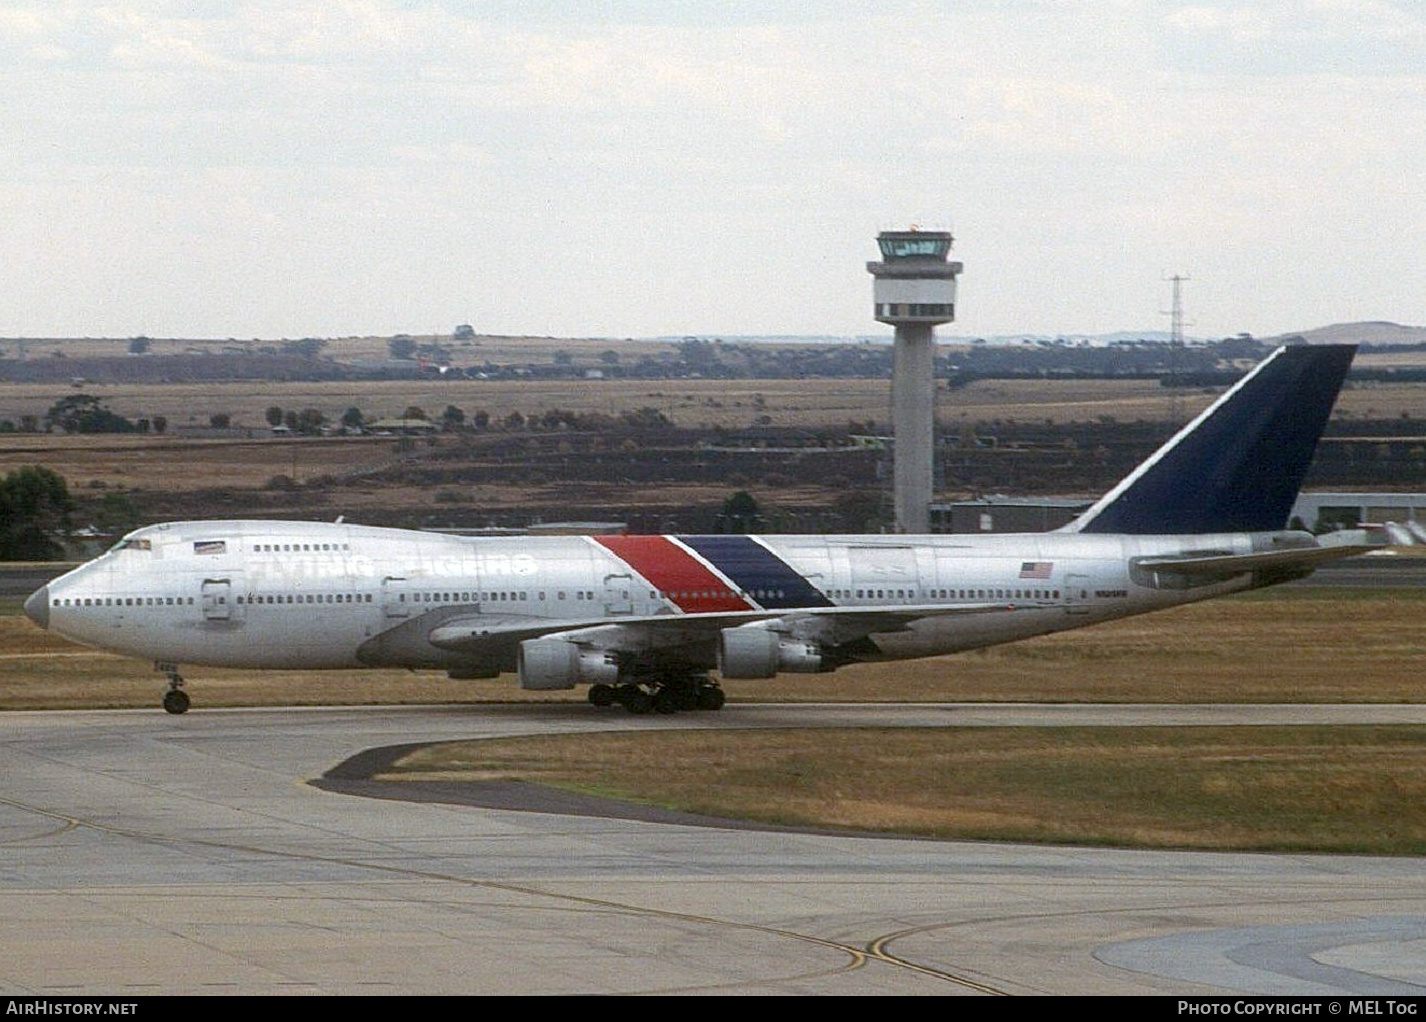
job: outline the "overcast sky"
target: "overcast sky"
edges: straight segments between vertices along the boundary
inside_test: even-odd
[[[825,0],[589,0],[205,0],[0,2],[0,336],[285,337],[444,332],[461,322],[492,333],[606,336],[889,333],[870,320],[875,233],[912,224],[953,230],[964,267],[955,335],[1167,329],[1171,274],[1183,274],[1190,335],[1272,334],[1362,318],[1426,325],[1426,5],[1416,0]]]

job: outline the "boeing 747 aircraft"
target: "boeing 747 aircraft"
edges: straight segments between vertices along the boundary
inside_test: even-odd
[[[523,689],[552,690],[587,684],[594,705],[620,704],[633,713],[721,708],[725,695],[714,678],[763,679],[782,673],[825,673],[846,664],[940,655],[1056,632],[1303,577],[1321,562],[1361,551],[1360,547],[1322,546],[1312,535],[1283,528],[1355,350],[1352,345],[1280,348],[1070,525],[1055,532],[1011,535],[626,536],[470,538],[347,524],[268,521],[192,521],[154,525],[134,531],[101,556],[52,581],[25,601],[25,611],[36,623],[78,643],[152,661],[170,680],[162,705],[172,714],[189,709],[179,664],[261,669],[396,667],[442,670],[458,680],[515,671]]]

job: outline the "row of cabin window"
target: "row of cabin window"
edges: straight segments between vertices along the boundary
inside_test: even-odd
[[[926,599],[1059,599],[1060,590],[1038,589],[996,589],[933,589],[926,591]],[[854,598],[878,598],[882,599],[905,598],[917,599],[917,589],[856,589]],[[853,598],[851,590],[834,590],[829,594],[834,598]]]
[[[936,599],[1031,599],[1060,598],[1059,590],[998,589],[941,589],[929,591],[927,598]],[[53,606],[132,606],[193,605],[193,597],[96,597],[92,598],[54,599]],[[246,602],[254,604],[372,603],[372,594],[309,594],[303,595],[250,595]],[[473,597],[488,602],[529,600],[527,592],[491,592],[487,593],[412,593],[412,602],[437,603],[470,602]],[[783,591],[762,590],[741,594],[725,591],[704,591],[651,592],[649,597],[671,599],[744,595],[756,598],[783,597]],[[854,598],[916,598],[916,590],[857,589]],[[577,591],[574,599],[592,601],[595,597],[593,592]],[[851,598],[852,590],[832,590],[832,598]],[[558,592],[557,599],[566,599],[565,592]],[[239,596],[236,603],[244,604],[244,597]],[[539,599],[544,600],[546,595],[540,592]],[[398,597],[404,603],[405,593]]]
[[[194,604],[194,597],[94,597],[92,598],[54,598],[52,605],[56,607],[103,606],[161,606],[190,605]]]
[[[255,544],[252,549],[256,552],[324,552],[350,551],[350,544],[325,543],[319,544],[276,544],[271,543],[267,544]]]
[[[980,599],[989,598],[1040,599],[1059,598],[1059,590],[1021,589],[934,589],[927,591],[925,599]],[[718,590],[700,591],[650,592],[650,598],[677,599],[685,598],[750,597],[755,599],[786,598],[783,590],[759,590],[738,592]],[[833,599],[917,599],[917,589],[834,589],[826,594]]]
[[[785,598],[786,593],[782,590],[760,590],[742,591],[720,590],[697,590],[693,591],[650,591],[650,599],[720,598],[749,598],[756,599]]]
[[[1059,599],[1060,593],[1057,589],[935,589],[927,591],[926,599]],[[412,593],[412,602],[428,603],[526,601],[530,595],[525,592],[488,592],[484,593]],[[721,597],[786,598],[783,590],[760,590],[741,592],[722,590],[703,590],[699,591],[650,591],[650,599],[716,598]],[[915,589],[856,589],[855,599],[913,599],[918,597]],[[833,590],[828,594],[833,598],[853,598],[853,590]],[[595,593],[582,591],[574,593],[577,600],[594,600]],[[555,595],[560,600],[567,599],[564,591]],[[547,594],[540,592],[537,599],[544,600]],[[405,602],[405,594],[401,594],[398,600]]]
[[[411,602],[422,603],[514,602],[530,600],[530,593],[525,591],[434,593],[411,593]],[[573,595],[576,600],[592,600],[596,597],[593,592],[585,591],[578,591]],[[555,594],[558,600],[568,599],[566,592],[560,591]],[[546,592],[539,592],[536,599],[542,601],[546,599]],[[398,602],[406,602],[406,593],[398,594]]]
[[[348,594],[271,595],[249,595],[246,599],[248,604],[262,605],[281,604],[306,604],[323,603],[327,604],[344,603],[370,603],[374,601],[371,594]],[[239,596],[236,601],[240,605],[244,603],[244,596]]]

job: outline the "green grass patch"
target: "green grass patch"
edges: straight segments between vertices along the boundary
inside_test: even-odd
[[[818,729],[754,732],[647,732],[459,742],[428,747],[402,759],[384,779],[517,779],[719,817],[783,825],[837,828],[944,838],[1165,848],[1426,855],[1426,726],[1237,727]]]

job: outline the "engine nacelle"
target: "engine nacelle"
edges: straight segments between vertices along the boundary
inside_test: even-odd
[[[721,630],[718,651],[718,670],[724,679],[768,679],[780,672],[801,673],[817,673],[829,670],[820,647],[808,642],[788,639],[766,628],[737,627]]]
[[[618,679],[618,667],[606,652],[585,650],[575,643],[555,636],[526,640],[520,643],[518,654],[518,675],[521,688],[529,690],[545,690],[568,689],[580,683],[594,683],[615,684]]]

